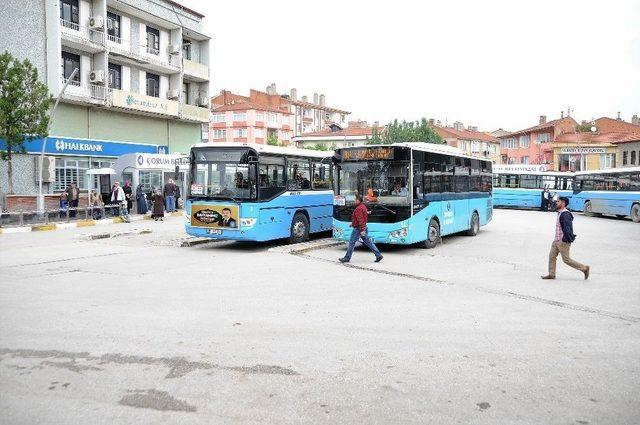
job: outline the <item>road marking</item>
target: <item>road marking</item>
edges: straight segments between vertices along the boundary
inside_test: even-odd
[[[52,260],[40,262],[9,265],[4,265],[3,268],[8,268],[28,266],[47,264],[61,262],[73,261],[78,260],[96,258],[110,256],[119,255],[130,254],[130,252],[115,252],[117,253],[98,254],[98,255],[78,257],[58,259],[59,260]]]

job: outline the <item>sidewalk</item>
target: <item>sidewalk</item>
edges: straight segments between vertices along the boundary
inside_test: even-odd
[[[84,227],[97,226],[113,224],[128,224],[119,217],[114,217],[97,220],[90,219],[86,220],[78,220],[74,222],[51,223],[47,224],[39,224],[17,227],[0,227],[0,234],[22,233],[36,231],[46,231]],[[130,222],[133,222],[145,220],[152,220],[151,214],[139,215],[135,215],[130,215]],[[184,216],[184,210],[180,210],[172,213],[166,213],[166,216]]]

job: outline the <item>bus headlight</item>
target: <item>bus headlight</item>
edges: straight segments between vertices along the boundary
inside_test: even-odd
[[[240,223],[242,227],[250,227],[254,225],[256,223],[257,219],[255,218],[240,218]]]
[[[404,238],[407,236],[408,232],[407,228],[405,227],[404,227],[399,230],[394,231],[390,232],[389,237],[392,238],[396,239],[400,238]]]

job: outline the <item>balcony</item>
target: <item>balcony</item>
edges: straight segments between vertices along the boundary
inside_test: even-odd
[[[106,100],[106,89],[104,85],[90,84],[83,84],[72,79],[67,86],[63,96],[65,99],[82,103],[105,104]],[[61,85],[64,85],[67,80],[63,78],[61,80]]]
[[[91,29],[63,19],[60,19],[61,35],[62,44],[85,52],[95,53],[104,50],[105,38],[105,33],[102,31]]]
[[[106,33],[107,46],[111,52],[123,54],[127,55],[131,53],[131,45],[129,40],[122,39],[121,37],[115,36]]]
[[[210,112],[208,108],[195,106],[196,105],[182,104],[182,118],[186,120],[194,121],[198,122],[205,123],[209,122],[209,118]]]
[[[209,80],[209,66],[193,61],[187,59],[183,59],[183,68],[185,77],[198,82],[204,82]]]
[[[175,117],[179,117],[179,102],[167,99],[145,95],[138,93],[115,89],[109,90],[109,102],[112,107],[135,111],[147,114],[151,114]]]

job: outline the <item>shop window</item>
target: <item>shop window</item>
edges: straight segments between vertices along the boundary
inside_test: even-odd
[[[145,193],[149,193],[156,189],[162,189],[162,171],[158,170],[159,171],[139,171],[139,183],[142,187]]]
[[[86,172],[89,167],[89,160],[86,158],[56,158],[55,173],[55,181],[53,185],[54,191],[63,191],[73,183],[74,183],[81,189],[87,189],[87,183]]]

